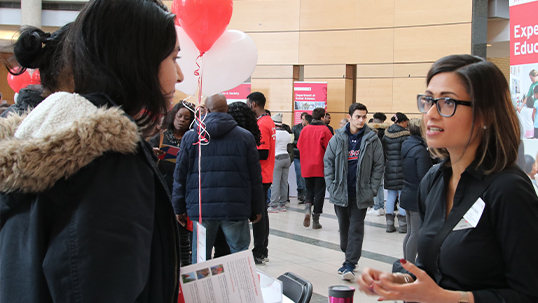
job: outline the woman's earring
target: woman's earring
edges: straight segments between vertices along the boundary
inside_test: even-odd
[[[487,128],[487,126],[484,125],[483,128],[485,131]]]

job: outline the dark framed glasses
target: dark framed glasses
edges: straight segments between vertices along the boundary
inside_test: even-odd
[[[436,99],[430,96],[423,94],[417,94],[417,102],[418,110],[423,113],[427,113],[433,106],[435,104],[440,115],[444,117],[449,117],[453,116],[455,112],[458,105],[462,105],[471,107],[473,102],[467,101],[462,101],[447,97],[438,98]]]

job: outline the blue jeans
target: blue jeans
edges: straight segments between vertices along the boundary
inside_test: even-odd
[[[396,198],[400,196],[401,192],[401,190],[388,190],[387,200],[386,207],[386,214],[393,214],[395,206]],[[399,207],[399,215],[406,216],[406,214],[405,210],[401,207]]]
[[[304,195],[305,193],[305,188],[306,190],[305,181],[301,174],[301,168],[300,159],[295,158],[293,162],[294,162],[295,171],[296,175],[297,190],[298,192],[301,191]]]
[[[380,188],[379,186],[378,192],[376,197],[374,197],[374,210],[383,209],[384,209],[384,203],[385,205],[384,196],[384,190],[383,183],[381,183]]]
[[[219,226],[221,227],[232,254],[241,251],[248,250],[250,243],[250,233],[248,219],[233,221],[217,220],[202,220],[202,224],[206,229],[206,260],[211,259],[211,255]],[[197,222],[193,222],[192,262],[192,264],[197,263]]]

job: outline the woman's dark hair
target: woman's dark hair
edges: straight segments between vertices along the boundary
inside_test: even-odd
[[[193,106],[189,105],[191,103],[185,103],[182,101],[173,106],[167,113],[162,124],[162,129],[165,129],[173,131],[176,130],[174,125],[174,121],[177,113],[181,108],[186,108],[189,110],[190,114],[190,121],[191,123],[194,119],[194,110],[195,110]]]
[[[251,132],[254,136],[257,145],[259,146],[261,142],[261,133],[257,124],[257,120],[256,116],[246,103],[240,101],[234,102],[229,104],[228,113],[232,116],[239,126]]]
[[[475,135],[480,136],[480,143],[476,152],[477,166],[483,166],[486,174],[500,171],[514,163],[517,158],[520,139],[519,121],[511,101],[508,84],[505,77],[496,65],[479,57],[468,55],[452,55],[441,58],[433,64],[427,75],[426,83],[427,85],[436,74],[451,72],[459,77],[472,101],[473,120],[471,129],[475,128],[477,121],[486,128],[484,130],[481,126],[479,135],[471,133],[468,141],[468,145]],[[432,154],[445,158],[449,156],[446,149],[432,149]]]
[[[13,45],[14,56],[12,58],[2,61],[12,75],[19,75],[23,73],[28,69],[39,69],[41,84],[50,94],[58,89],[58,79],[63,71],[62,53],[64,38],[67,31],[72,23],[68,23],[53,33],[46,33],[37,27],[27,26],[21,29],[19,38]],[[15,73],[14,69],[15,65],[21,66]]]
[[[391,121],[393,121],[395,123],[401,123],[407,121],[409,121],[408,117],[404,114],[400,112],[397,112],[396,114],[391,117]]]
[[[95,0],[88,3],[81,11],[68,33],[66,40],[65,55],[72,70],[75,88],[75,92],[82,94],[95,93],[104,93],[117,103],[126,113],[134,118],[142,129],[152,129],[159,121],[159,116],[166,112],[171,96],[164,96],[159,79],[159,68],[162,61],[169,56],[174,49],[177,38],[174,23],[174,15],[168,13],[165,6],[158,0]]]

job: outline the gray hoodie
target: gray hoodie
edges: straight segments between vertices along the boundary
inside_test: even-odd
[[[384,170],[384,158],[382,144],[377,135],[372,129],[365,125],[365,131],[361,143],[357,167],[357,186],[356,195],[357,205],[359,209],[363,209],[374,205],[373,198],[377,193],[380,186]],[[348,188],[347,184],[348,174],[348,137],[344,127],[336,130],[334,135],[329,142],[324,158],[324,168],[325,180],[330,196],[330,202],[338,206],[347,207],[348,203]]]

